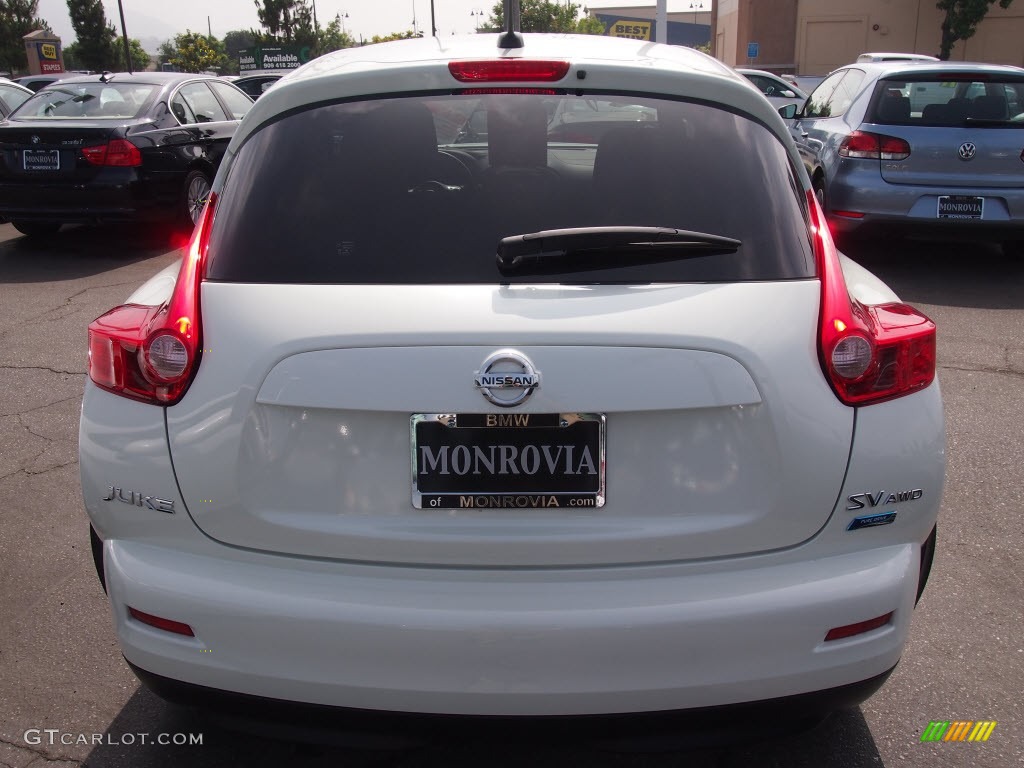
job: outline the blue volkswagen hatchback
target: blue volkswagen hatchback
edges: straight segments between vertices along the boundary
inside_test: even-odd
[[[833,233],[839,236],[871,233],[910,234],[918,236],[957,237],[1003,242],[1007,249],[1018,253],[1024,244],[1024,68],[965,63],[867,62],[844,67],[830,74],[811,94],[801,109],[786,107],[779,112],[790,121],[790,129]]]

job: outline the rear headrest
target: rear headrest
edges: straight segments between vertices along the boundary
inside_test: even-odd
[[[492,168],[507,167],[533,168],[547,166],[547,114],[542,101],[531,99],[506,99],[492,101],[488,106],[487,120],[489,164]]]
[[[904,122],[910,119],[911,109],[910,98],[903,96],[887,96],[882,101],[879,106],[878,114],[881,121],[888,122]]]
[[[967,113],[970,118],[988,120],[1001,120],[1007,118],[1007,105],[1005,100],[1001,97],[997,95],[984,95],[973,98]]]

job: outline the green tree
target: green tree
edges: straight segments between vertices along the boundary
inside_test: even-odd
[[[230,74],[238,74],[238,61],[241,51],[247,49],[255,47],[257,40],[257,34],[250,30],[237,30],[226,33],[222,41],[227,59],[226,66],[226,72]]]
[[[939,0],[935,6],[944,14],[941,26],[942,36],[938,57],[942,60],[948,60],[955,43],[961,40],[965,40],[973,36],[979,23],[984,19],[993,4],[997,2],[1001,8],[1005,9],[1009,7],[1013,0]]]
[[[410,30],[398,33],[392,33],[385,36],[374,35],[369,42],[373,44],[398,40],[410,39],[424,36],[420,33],[417,33]]]
[[[604,23],[597,18],[589,16],[585,16],[578,20],[575,32],[578,34],[603,35],[607,32]]]
[[[168,63],[178,71],[196,73],[211,70],[215,71],[222,70],[226,64],[226,57],[222,43],[214,38],[187,30],[186,32],[175,36],[173,43],[169,41],[161,45],[160,52],[161,63]]]
[[[71,22],[76,35],[75,52],[76,58],[81,68],[98,71],[117,69],[115,47],[118,34],[107,21],[101,0],[66,0]]]
[[[319,41],[317,47],[317,54],[323,54],[336,50],[357,46],[356,40],[345,31],[342,30],[342,21],[339,13],[319,34]]]
[[[577,19],[581,5],[572,2],[566,3],[543,0],[522,0],[520,13],[521,31],[526,32],[604,34],[604,26],[597,22],[600,32],[592,22],[597,20]],[[492,31],[503,30],[505,26],[502,3],[495,3],[486,26]],[[585,22],[581,27],[581,22]]]
[[[267,32],[259,42],[269,42],[315,46],[317,36],[314,28],[311,9],[306,0],[254,0],[260,25]]]
[[[133,71],[137,72],[145,70],[149,65],[151,61],[151,56],[143,49],[139,40],[130,37],[129,44]],[[114,49],[114,69],[117,71],[127,71],[127,63],[125,59],[124,50],[123,39],[120,39]]]
[[[23,36],[39,29],[53,32],[47,22],[37,17],[38,7],[38,0],[0,0],[0,70],[13,73],[27,71],[27,59],[23,40]]]

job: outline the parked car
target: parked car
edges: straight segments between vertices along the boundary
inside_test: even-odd
[[[221,159],[239,122],[253,104],[250,98],[230,84],[211,76],[156,72],[76,77],[45,88],[24,102],[17,112],[0,126],[0,216],[6,216],[20,232],[31,236],[55,233],[63,223],[169,219],[191,226],[198,217]]]
[[[241,76],[234,80],[233,84],[242,90],[254,100],[258,99],[266,90],[277,83],[284,75],[279,73],[248,75]]]
[[[788,727],[871,695],[899,661],[931,563],[944,471],[943,411],[935,371],[934,325],[869,273],[837,253],[786,125],[770,104],[733,70],[696,50],[600,36],[523,35],[519,49],[503,34],[398,41],[328,53],[261,96],[232,139],[185,257],[91,324],[80,437],[81,479],[97,570],[105,584],[122,653],[142,681],[169,699],[229,712],[244,704],[302,720],[327,708],[350,717],[337,727],[401,732],[422,714],[432,734],[453,721],[463,738],[484,725],[473,714],[521,724],[558,716],[560,729],[590,724],[612,739],[633,722],[678,730],[718,715]],[[549,135],[551,115],[590,114],[602,106],[632,116],[596,136]]]
[[[738,67],[736,71],[748,79],[777,107],[781,107],[791,104],[802,105],[807,95],[797,86],[770,72],[762,70],[743,68]]]
[[[904,62],[851,64],[834,72],[812,93],[802,111],[787,108],[791,131],[830,225],[838,235],[893,233],[941,237],[958,236],[1004,242],[1010,251],[1020,250],[1024,232],[1024,68],[981,64]]]
[[[32,91],[4,78],[0,78],[0,120],[5,118],[32,95]]]
[[[36,92],[45,87],[61,80],[73,77],[80,76],[76,72],[61,72],[59,73],[47,73],[35,75],[26,75],[14,79],[15,82],[32,91]]]
[[[856,60],[857,63],[911,62],[936,62],[941,61],[936,57],[922,54],[897,52],[867,52],[859,55]]]

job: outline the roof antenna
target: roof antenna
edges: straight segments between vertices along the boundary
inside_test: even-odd
[[[498,43],[498,47],[504,49],[524,48],[524,42],[520,31],[521,25],[519,0],[503,0],[503,14],[505,22],[505,30],[499,39]]]

